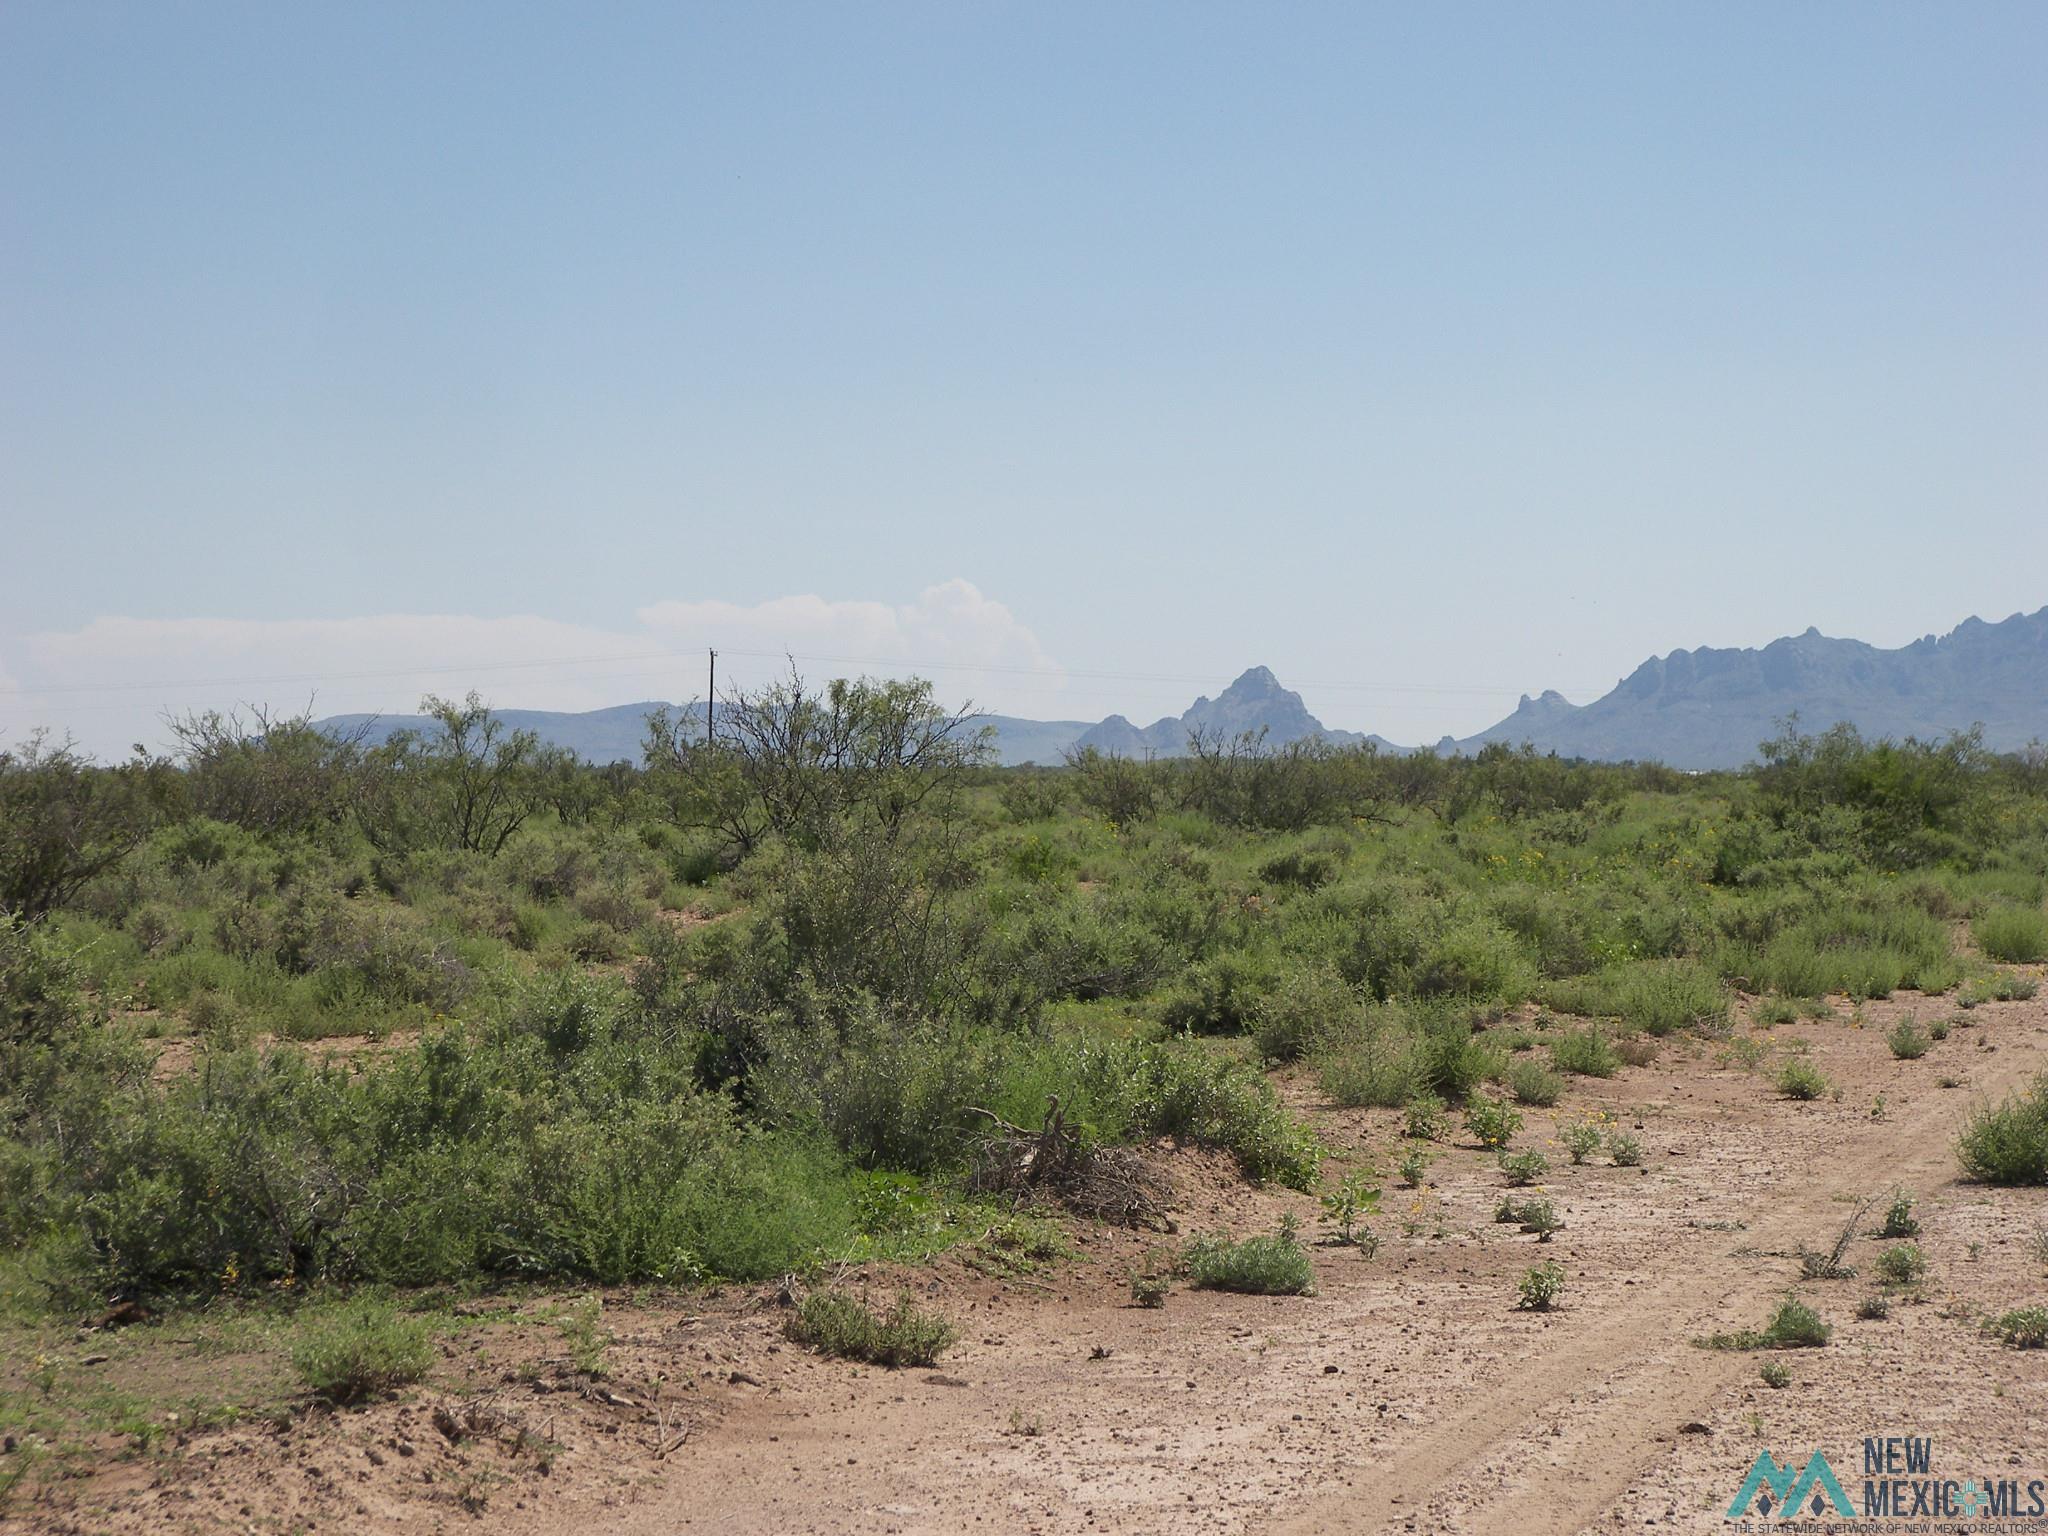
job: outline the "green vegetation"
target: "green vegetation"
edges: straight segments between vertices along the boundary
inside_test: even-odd
[[[1785,1098],[1801,1101],[1812,1101],[1820,1098],[1828,1091],[1829,1085],[1826,1078],[1813,1063],[1803,1057],[1795,1057],[1783,1062],[1774,1080],[1778,1091]]]
[[[943,1316],[917,1307],[908,1291],[899,1292],[893,1307],[886,1313],[876,1312],[857,1298],[830,1291],[814,1291],[801,1298],[785,1326],[785,1332],[792,1342],[822,1354],[888,1367],[931,1366],[958,1336],[954,1326]]]
[[[1832,1330],[1811,1307],[1793,1297],[1787,1297],[1780,1304],[1763,1330],[1714,1335],[1694,1342],[1704,1348],[1742,1350],[1807,1348],[1824,1346],[1832,1336]]]
[[[1529,1268],[1518,1282],[1517,1309],[1544,1312],[1548,1312],[1556,1308],[1565,1287],[1565,1273],[1562,1265],[1554,1260]]]
[[[368,1297],[355,1299],[305,1327],[292,1353],[292,1364],[302,1383],[316,1395],[340,1406],[362,1402],[423,1379],[433,1359],[428,1322],[398,1312],[388,1302]]]
[[[323,736],[302,719],[194,717],[176,723],[178,756],[97,767],[44,740],[0,751],[0,1216],[28,1316],[85,1316],[115,1298],[235,1309],[260,1296],[541,1282],[571,1287],[813,1276],[843,1261],[915,1262],[960,1243],[984,1257],[1022,1175],[1002,1157],[1057,1130],[1067,1167],[1140,1168],[1161,1140],[1218,1149],[1249,1179],[1318,1191],[1323,1148],[1284,1104],[1265,1068],[1280,1065],[1342,1105],[1387,1109],[1416,1144],[1448,1140],[1460,1120],[1485,1149],[1509,1150],[1528,1106],[1556,1105],[1568,1082],[1620,1074],[1681,1030],[1725,1037],[1735,990],[1771,990],[1794,1015],[1828,992],[1963,987],[1958,1006],[2029,995],[2033,979],[1951,954],[1950,927],[1966,919],[1993,959],[2024,954],[2048,881],[2048,806],[2022,764],[1955,741],[1893,744],[1786,732],[1755,773],[1688,776],[1489,747],[1467,760],[1245,738],[1151,764],[1085,753],[1063,770],[994,770],[977,729],[917,684],[791,680],[720,704],[718,740],[681,718],[652,721],[642,763],[591,768],[504,727],[475,699],[427,702],[433,726],[382,745]],[[2003,1181],[2048,1179],[2048,1119],[2035,1098],[1976,1116],[1961,1143],[1966,1172]],[[1204,1271],[1308,1280],[1289,1236],[1202,1249]],[[601,1320],[574,1311],[560,1324],[581,1370],[605,1369]],[[1027,1191],[1089,1215],[1138,1219],[1079,1180]],[[1566,1127],[1570,1155],[1639,1162],[1637,1138]],[[409,1334],[404,1301],[358,1323],[364,1346]],[[306,1343],[308,1380],[348,1381],[341,1345]],[[1780,1087],[1812,1098],[1828,1085],[1795,1056]],[[1419,1185],[1419,1145],[1397,1165]]]
[[[1958,1158],[1964,1174],[1971,1179],[1998,1185],[2048,1185],[2048,1075],[2038,1078],[2029,1090],[2009,1096],[2001,1105],[1981,1108],[1968,1119],[1958,1141]]]
[[[2027,907],[2000,903],[1989,908],[1972,923],[1972,934],[1978,945],[1991,960],[2009,963],[2035,963],[2048,959],[2048,913],[2038,905]]]
[[[1264,1295],[1304,1295],[1313,1289],[1314,1274],[1310,1256],[1298,1240],[1291,1219],[1287,1219],[1278,1233],[1234,1242],[1218,1236],[1199,1239],[1190,1245],[1182,1262],[1191,1282],[1198,1288]]]
[[[2036,1349],[2048,1347],[2048,1307],[2031,1306],[2010,1310],[1986,1322],[1983,1329],[2009,1347],[2020,1349]]]

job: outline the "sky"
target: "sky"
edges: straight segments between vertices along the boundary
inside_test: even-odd
[[[165,714],[241,703],[408,711],[426,691],[547,709],[702,696],[705,648],[721,648],[720,685],[758,681],[790,654],[806,674],[921,673],[948,699],[1039,718],[1158,717],[1264,663],[1329,724],[1413,742],[1479,730],[1545,687],[1587,702],[1650,654],[1820,630],[1889,645],[2048,603],[2048,7],[2032,4],[1077,4],[135,5],[9,0],[0,31],[0,747],[46,725],[104,756],[166,740]]]

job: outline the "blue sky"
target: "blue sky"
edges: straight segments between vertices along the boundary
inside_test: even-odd
[[[1589,699],[1653,651],[1762,642],[1809,625],[1886,644],[2048,603],[2047,9],[2037,5],[1087,6],[81,6],[20,0],[0,10],[0,632],[0,736],[52,722],[99,750],[160,736],[159,711],[254,698],[389,710],[473,683],[499,704],[570,707],[698,692],[700,647],[720,643],[741,678],[782,650],[913,671],[1016,714],[1154,717],[1265,662],[1331,723],[1414,741],[1483,727],[1544,686]]]

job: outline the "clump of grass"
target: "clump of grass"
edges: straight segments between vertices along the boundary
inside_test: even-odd
[[[1622,1059],[1601,1030],[1590,1028],[1565,1033],[1553,1042],[1551,1049],[1552,1064],[1561,1072],[1604,1079],[1613,1077],[1620,1069]]]
[[[1984,1323],[1984,1330],[2011,1348],[2036,1349],[2048,1347],[2048,1307],[2031,1306],[2010,1310]]]
[[[1893,1027],[1887,1036],[1887,1043],[1895,1059],[1912,1060],[1924,1056],[1931,1047],[1931,1040],[1918,1029],[1916,1018],[1909,1016]]]
[[[1544,1312],[1555,1309],[1565,1287],[1565,1273],[1561,1264],[1554,1260],[1529,1268],[1518,1282],[1517,1309]]]
[[[890,1367],[931,1365],[958,1338],[955,1328],[943,1315],[916,1307],[909,1290],[903,1290],[888,1313],[878,1313],[856,1298],[838,1292],[814,1291],[803,1297],[784,1328],[791,1341],[821,1354]]]
[[[1796,1057],[1785,1061],[1774,1080],[1780,1096],[1794,1100],[1809,1101],[1819,1099],[1828,1091],[1829,1085],[1824,1075],[1809,1061],[1802,1057]]]
[[[1855,1314],[1859,1320],[1885,1320],[1890,1314],[1890,1300],[1882,1294],[1874,1294],[1866,1297],[1858,1303]]]
[[[292,1365],[299,1378],[315,1395],[338,1405],[354,1404],[383,1396],[425,1377],[432,1360],[429,1326],[424,1319],[399,1313],[387,1301],[360,1296],[306,1326],[292,1351]]]
[[[1467,1107],[1465,1118],[1466,1127],[1484,1149],[1497,1150],[1506,1148],[1523,1124],[1521,1113],[1504,1101],[1484,1096],[1475,1096]]]
[[[2048,1184],[2048,1074],[2037,1078],[2029,1090],[2009,1096],[2001,1105],[1983,1107],[1967,1121],[1958,1141],[1958,1160],[1966,1176],[1980,1182],[2011,1186]]]
[[[1768,1360],[1761,1365],[1759,1375],[1764,1384],[1773,1389],[1782,1389],[1790,1385],[1792,1378],[1792,1371],[1782,1360]]]
[[[1564,1085],[1562,1078],[1535,1060],[1521,1060],[1514,1063],[1508,1071],[1507,1085],[1514,1098],[1521,1104],[1542,1107],[1554,1106],[1563,1093]]]
[[[1292,1218],[1286,1218],[1277,1234],[1255,1237],[1236,1242],[1219,1237],[1201,1238],[1189,1247],[1184,1262],[1190,1280],[1197,1288],[1265,1295],[1304,1295],[1312,1291],[1314,1276],[1310,1256],[1297,1239]]]
[[[1548,1158],[1539,1151],[1531,1149],[1513,1153],[1503,1152],[1499,1155],[1498,1162],[1506,1183],[1511,1187],[1523,1187],[1533,1184],[1549,1171]]]
[[[1903,1242],[1883,1250],[1874,1261],[1874,1267],[1879,1277],[1888,1285],[1898,1287],[1911,1286],[1925,1277],[1927,1262],[1923,1251],[1916,1242]]]
[[[1978,945],[1989,958],[2006,963],[2026,964],[2048,959],[2048,911],[2001,902],[1988,908],[1972,923],[1972,933]]]

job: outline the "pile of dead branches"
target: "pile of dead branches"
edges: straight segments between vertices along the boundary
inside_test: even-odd
[[[1032,1132],[982,1108],[972,1109],[993,1127],[977,1144],[970,1179],[971,1189],[1021,1202],[1050,1199],[1078,1214],[1134,1228],[1175,1230],[1165,1211],[1174,1194],[1170,1178],[1131,1148],[1089,1146],[1078,1129],[1067,1124],[1057,1096],[1050,1096],[1043,1128]]]

